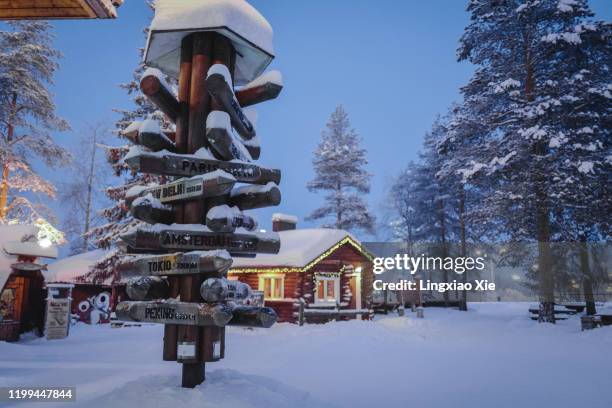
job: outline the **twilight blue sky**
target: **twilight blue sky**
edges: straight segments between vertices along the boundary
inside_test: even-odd
[[[455,52],[459,38],[469,18],[465,10],[466,1],[343,0],[323,1],[251,0],[252,4],[266,17],[273,27],[276,58],[270,67],[283,72],[285,88],[278,99],[258,106],[258,133],[262,139],[262,155],[260,163],[282,169],[283,204],[278,208],[259,210],[256,214],[263,228],[268,228],[271,213],[279,211],[300,216],[300,227],[309,226],[302,219],[320,203],[320,196],[307,192],[305,185],[313,176],[311,163],[312,153],[320,138],[320,132],[337,104],[344,104],[354,127],[362,137],[369,157],[368,170],[374,174],[369,202],[373,212],[379,212],[385,188],[410,159],[415,158],[424,134],[438,113],[443,113],[451,102],[459,99],[459,87],[466,83],[473,69],[469,64],[456,62]],[[151,14],[142,0],[127,0],[119,10],[119,19],[107,21],[55,21],[56,46],[65,54],[53,90],[60,115],[69,120],[75,133],[88,122],[105,121],[111,128],[116,116],[111,109],[115,107],[129,107],[131,101],[116,84],[129,80],[138,59],[138,48],[145,44],[141,29],[147,25]],[[612,9],[610,0],[592,0],[591,4],[597,18],[610,20]],[[74,132],[59,136],[62,143],[69,143]]]

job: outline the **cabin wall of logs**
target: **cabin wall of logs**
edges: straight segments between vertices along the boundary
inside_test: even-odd
[[[265,305],[275,310],[279,322],[285,322],[298,323],[299,300],[303,299],[305,308],[314,308],[316,293],[316,277],[322,273],[339,274],[340,309],[351,310],[368,309],[368,300],[371,296],[373,279],[372,264],[369,258],[349,243],[345,243],[304,272],[293,271],[289,272],[283,270],[281,266],[276,267],[272,266],[258,268],[259,272],[242,272],[238,269],[230,269],[229,276],[233,279],[237,279],[253,288],[264,289],[260,286],[260,276],[272,275],[283,277],[284,299],[265,299]],[[361,300],[358,305],[356,293],[355,293],[353,272],[356,267],[361,267],[361,277],[360,282]],[[328,321],[332,318],[328,316],[316,317],[312,316],[306,319],[310,322],[323,322]],[[337,305],[329,305],[326,309],[334,309]],[[355,318],[357,315],[349,316],[344,318]]]

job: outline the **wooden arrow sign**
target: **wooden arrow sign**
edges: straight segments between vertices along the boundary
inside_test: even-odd
[[[150,224],[157,224],[159,223],[169,225],[174,223],[176,219],[175,211],[168,207],[162,204],[156,199],[149,196],[139,198],[133,201],[130,207],[130,212],[134,218]]]
[[[206,87],[213,98],[226,110],[230,117],[232,125],[241,136],[247,140],[253,138],[256,133],[252,124],[246,116],[238,102],[231,86],[225,78],[230,78],[228,68],[220,64],[215,64],[210,69],[206,79]]]
[[[120,133],[136,144],[144,146],[154,151],[166,150],[174,153],[176,149],[174,142],[167,137],[161,130],[157,121],[153,119],[147,119],[142,122],[134,122]]]
[[[115,311],[118,320],[165,324],[172,324],[198,326],[213,326],[224,327],[232,318],[231,308],[223,304],[212,304],[184,302],[169,300],[162,301],[123,301],[118,304]]]
[[[241,306],[232,307],[232,314],[233,316],[228,325],[233,326],[254,327],[269,328],[277,321],[277,315],[273,308],[267,307]]]
[[[227,160],[238,160],[250,162],[252,158],[245,146],[231,134],[230,116],[226,112],[220,111],[212,111],[207,118],[206,131],[206,135],[207,139],[213,148],[222,159]]]
[[[178,101],[172,92],[165,83],[164,76],[162,72],[154,68],[149,68],[144,73],[140,83],[140,87],[143,94],[167,116],[175,124],[180,110]]]
[[[237,207],[230,207],[227,205],[214,206],[209,210],[206,216],[206,226],[213,231],[220,232],[234,232],[238,228],[243,228],[249,231],[253,231],[257,227],[257,223],[254,218],[242,213]]]
[[[159,174],[171,176],[191,176],[209,173],[220,169],[234,176],[237,182],[256,184],[266,184],[271,181],[279,185],[281,176],[280,170],[264,168],[254,164],[238,162],[229,162],[211,159],[198,158],[192,155],[166,154],[141,152],[126,158],[125,161],[132,169],[147,173]]]
[[[166,279],[156,276],[139,276],[141,277],[136,277],[129,280],[126,285],[126,293],[131,300],[146,300],[161,299],[169,297],[169,285]]]
[[[188,178],[183,178],[163,185],[141,189],[131,189],[126,192],[126,202],[129,204],[138,197],[143,197],[150,194],[161,203],[172,203],[194,199],[217,196],[227,194],[235,184],[236,180],[232,175],[221,170],[218,170],[213,172]]]
[[[281,201],[281,195],[280,190],[276,184],[272,182],[270,182],[263,186],[245,186],[232,190],[229,201],[229,205],[238,207],[241,211],[279,205]]]
[[[210,231],[206,228],[189,230],[188,224],[181,227],[186,229],[170,228],[160,224],[148,229],[139,228],[134,231],[121,235],[121,239],[132,249],[138,251],[147,251],[184,250],[188,251],[226,249],[231,253],[244,253],[248,254],[261,253],[278,253],[280,246],[280,241],[277,234],[245,233],[219,233]]]
[[[268,100],[275,99],[280,93],[283,87],[279,71],[271,71],[262,75],[236,92],[236,97],[241,107],[245,107],[260,103]]]
[[[218,276],[224,276],[233,262],[228,252],[224,250],[216,250],[214,251],[200,251],[184,253],[175,253],[166,255],[132,256],[127,257],[119,264],[118,269],[122,277],[141,276],[163,276],[188,275],[206,273],[214,273]]]

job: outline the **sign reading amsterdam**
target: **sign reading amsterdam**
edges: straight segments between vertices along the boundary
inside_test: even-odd
[[[266,184],[269,182],[280,183],[281,173],[279,169],[270,169],[249,163],[226,161],[222,161],[211,159],[198,158],[191,155],[169,154],[160,154],[145,152],[141,152],[126,158],[125,162],[133,169],[141,172],[166,175],[171,176],[190,176],[209,173],[218,170],[222,170],[234,176],[238,182],[258,184]]]
[[[232,264],[232,260],[228,252],[224,250],[218,250],[216,251],[182,253],[176,253],[167,255],[147,256],[143,256],[128,258],[120,264],[118,268],[122,276],[128,277],[135,276],[160,276],[207,273],[223,271],[227,271]]]
[[[120,302],[116,308],[116,315],[119,320],[154,323],[169,324],[175,324],[199,326],[213,326],[224,327],[232,318],[231,308],[224,304],[215,304],[184,302],[169,300],[162,301],[128,301]]]
[[[277,236],[258,233],[221,233],[203,230],[153,229],[144,229],[140,228],[132,232],[122,235],[121,239],[129,245],[132,249],[157,251],[171,249],[196,250],[205,250],[226,249],[230,252],[239,253],[278,253],[280,246],[280,241]]]

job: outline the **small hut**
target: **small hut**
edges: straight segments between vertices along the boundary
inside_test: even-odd
[[[0,341],[16,341],[21,333],[34,330],[38,335],[42,335],[44,328],[45,295],[44,290],[45,279],[42,272],[47,266],[38,262],[38,258],[57,258],[57,248],[53,247],[49,240],[38,240],[39,227],[31,225],[15,224],[12,225],[0,225]]]

